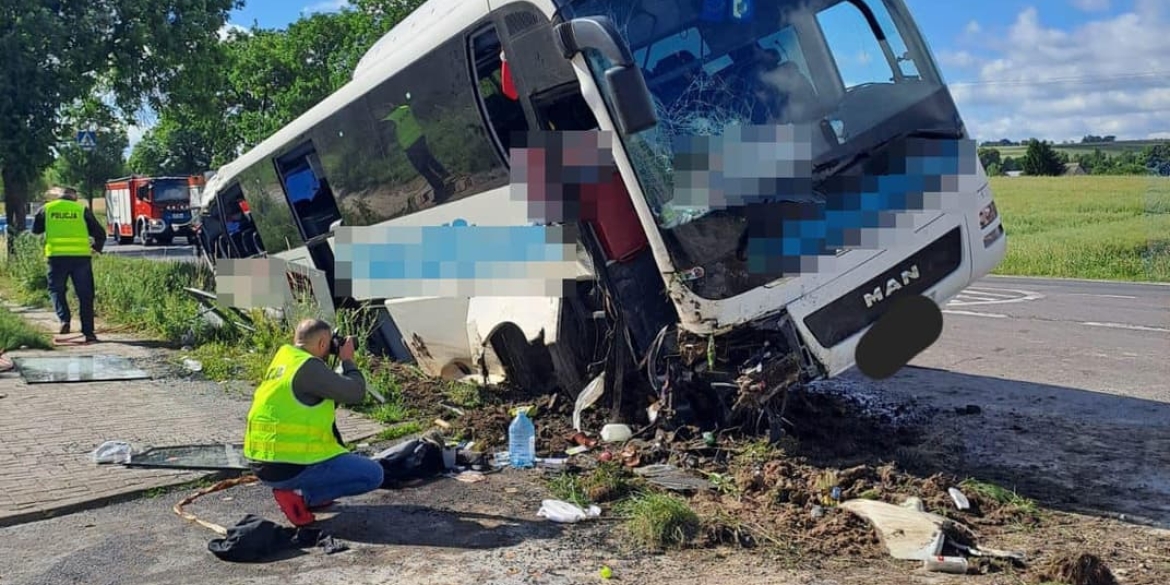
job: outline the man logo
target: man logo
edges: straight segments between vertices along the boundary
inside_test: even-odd
[[[908,285],[913,281],[919,279],[920,275],[918,266],[916,264],[901,272],[900,278],[901,282],[896,278],[889,278],[884,287],[880,286],[876,287],[872,293],[865,293],[864,298],[867,308],[871,308],[876,304],[888,298],[897,291]]]

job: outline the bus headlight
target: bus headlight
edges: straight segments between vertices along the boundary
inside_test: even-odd
[[[981,210],[979,214],[980,226],[981,230],[986,228],[998,218],[998,214],[995,202],[993,201]]]

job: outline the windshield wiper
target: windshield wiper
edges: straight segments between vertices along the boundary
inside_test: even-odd
[[[875,152],[880,150],[892,142],[912,138],[943,139],[957,139],[962,138],[962,132],[952,128],[935,128],[931,129],[917,129],[894,134],[860,151],[832,159],[815,166],[813,170],[814,181],[818,182],[843,170],[852,166],[861,160],[870,157]]]

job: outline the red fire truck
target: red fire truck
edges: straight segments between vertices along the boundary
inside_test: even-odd
[[[167,245],[177,236],[185,237],[188,244],[193,244],[195,240],[192,223],[192,206],[198,203],[205,180],[199,175],[172,177],[155,177],[133,176],[107,181],[106,186],[107,229],[109,237],[116,238],[120,244],[129,244],[137,240],[144,245],[155,242]]]

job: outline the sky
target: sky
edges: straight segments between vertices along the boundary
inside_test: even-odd
[[[1170,138],[1170,0],[903,0],[929,43],[971,133],[979,140],[1042,138],[1058,142],[1081,139],[1084,135],[1115,135],[1118,140]],[[263,28],[282,28],[306,13],[339,10],[348,0],[246,0],[246,6],[232,14],[229,26],[250,27],[254,22]],[[142,132],[136,128],[130,139],[135,142]]]

